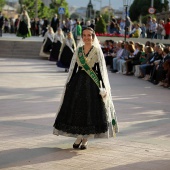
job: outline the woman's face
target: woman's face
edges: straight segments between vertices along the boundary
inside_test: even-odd
[[[161,56],[163,52],[161,48],[159,48],[158,52]]]
[[[88,30],[84,30],[83,33],[82,38],[84,43],[87,44],[92,44],[93,40],[92,33],[92,31]]]
[[[58,30],[58,34],[60,35],[61,34],[61,30],[59,28]]]
[[[69,39],[71,38],[71,34],[70,31],[67,35]]]
[[[52,28],[49,28],[49,33],[52,33]]]

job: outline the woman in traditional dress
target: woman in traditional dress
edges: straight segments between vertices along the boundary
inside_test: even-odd
[[[30,23],[30,19],[26,10],[25,9],[21,15],[20,14],[19,24],[18,22],[18,27],[17,36],[24,38],[23,39],[27,37],[31,37],[31,33],[30,29],[31,27]]]
[[[53,31],[53,28],[49,26],[48,29],[48,30],[45,34],[44,39],[40,52],[39,56],[40,54],[40,56],[49,58],[51,50],[52,50],[52,47],[54,39],[54,35],[55,35]]]
[[[67,36],[62,45],[60,52],[58,61],[56,65],[59,67],[64,68],[65,68],[65,72],[68,72],[68,69],[70,66],[71,61],[76,48],[76,46],[73,36],[71,32],[69,32],[68,31]]]
[[[104,56],[94,31],[92,28],[87,27],[82,33],[82,39],[81,39],[77,49],[75,52],[70,66],[69,73],[61,101],[61,103],[55,119],[54,128],[53,134],[58,135],[62,135],[77,138],[73,146],[74,150],[80,147],[80,149],[87,149],[88,142],[88,138],[92,137],[99,138],[106,138],[113,137],[118,130],[116,115],[113,103],[112,101],[110,85],[107,72]]]
[[[61,28],[58,28],[56,35],[55,33],[53,44],[52,49],[49,60],[52,61],[58,61],[58,58],[61,46],[63,43],[64,37],[65,39],[63,32]]]

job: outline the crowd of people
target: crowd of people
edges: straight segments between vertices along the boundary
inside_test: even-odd
[[[143,38],[160,39],[170,39],[170,18],[168,18],[165,22],[164,20],[160,20],[157,22],[156,18],[152,18],[151,16],[148,16],[147,21],[148,22],[140,24],[136,23],[133,23],[130,18],[131,17],[127,16],[127,19],[122,19],[124,18],[117,19],[113,17],[111,18],[110,22],[106,25],[107,33],[112,34],[124,34],[126,29],[127,34],[130,37],[138,38],[139,37]],[[48,24],[52,27],[54,32],[56,32],[58,27],[62,28],[62,29],[65,34],[69,30],[73,33],[74,39],[78,36],[76,32],[76,26],[79,25],[82,27],[88,26],[95,30],[95,25],[99,19],[100,18],[97,18],[86,21],[83,18],[80,22],[76,19],[67,18],[61,22],[60,21],[57,15],[58,14],[55,14],[51,21],[45,17],[43,18],[34,18],[30,19],[30,27],[31,35],[34,36],[40,36],[40,35],[44,36],[47,30]],[[0,11],[0,16],[1,22],[0,26],[4,33],[16,33],[18,29],[18,24],[21,17],[20,14],[16,19],[13,17],[9,18],[2,18],[2,14]]]
[[[148,41],[144,44],[138,43],[134,43],[133,41],[125,42],[121,41],[117,42],[115,42],[112,40],[106,40],[101,46],[105,57],[106,63],[108,66],[111,72],[126,75],[128,76],[133,75],[137,76],[137,77],[150,82],[156,85],[162,86],[166,88],[170,88],[170,46],[165,46],[162,44],[156,44],[152,42]]]
[[[145,45],[140,43],[134,43],[133,41],[125,42],[121,41],[115,42],[112,40],[107,40],[101,45],[103,52],[105,56],[106,64],[110,66],[111,71],[115,73],[120,73],[126,75],[134,75],[145,80],[147,80],[155,84],[161,85],[165,87],[170,87],[170,69],[169,65],[170,61],[170,47],[166,47],[162,44],[157,44],[148,41]],[[30,20],[28,15],[26,11],[22,11],[24,12],[13,22],[13,31],[16,32],[17,36],[28,37],[32,35],[40,35],[44,36],[44,40],[40,52],[40,56],[45,56],[51,61],[55,61],[57,66],[64,68],[66,72],[68,71],[71,61],[73,55],[76,49],[76,46],[81,38],[83,27],[91,27],[94,31],[97,19],[92,20],[85,23],[83,19],[80,21],[76,19],[74,21],[70,18],[68,18],[60,24],[59,17],[55,14],[50,23],[47,18],[36,20],[37,19]],[[162,19],[157,23],[155,18],[151,18],[149,15],[146,27],[144,23],[141,28],[139,24],[133,24],[128,16],[126,21],[122,19],[119,23],[114,17],[108,26],[108,32],[113,33],[119,33],[123,30],[125,30],[125,24],[127,27],[127,32],[130,37],[139,37],[139,36],[151,38],[160,38],[158,39],[166,38],[166,39],[170,38],[170,18],[168,19],[166,25]],[[0,15],[0,26],[3,26],[2,20],[3,20],[1,12]],[[2,28],[1,30],[1,36],[2,34]]]

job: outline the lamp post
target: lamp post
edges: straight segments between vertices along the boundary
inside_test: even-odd
[[[125,8],[125,29],[124,40],[126,43],[127,30],[127,13],[129,0],[123,0],[123,4]]]
[[[38,0],[35,0],[35,18],[38,18]]]

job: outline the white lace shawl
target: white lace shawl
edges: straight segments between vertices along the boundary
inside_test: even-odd
[[[24,18],[27,23],[28,28],[31,28],[30,19],[29,15],[28,14],[26,10],[25,12],[25,16],[24,17],[23,12],[20,17],[19,24],[18,25],[20,24],[20,20],[21,22]]]
[[[48,30],[45,34],[44,39],[44,41],[41,47],[40,51],[39,56],[44,57],[49,57],[49,54],[47,54],[43,52],[44,46],[46,44],[48,37],[53,43],[54,39],[54,34],[52,31],[51,35]]]
[[[60,41],[62,45],[64,38],[65,38],[63,33],[61,34],[56,33],[54,37],[54,43],[57,43],[57,41]]]
[[[65,39],[64,39],[63,43],[60,49],[59,60],[60,60],[61,55],[66,44],[74,54],[76,47],[76,46],[75,42],[73,38],[69,39],[67,38]],[[73,44],[74,48],[73,50],[72,46]]]

